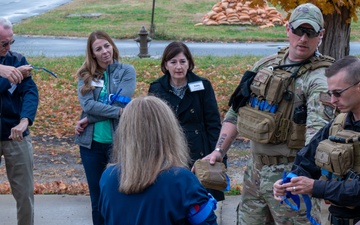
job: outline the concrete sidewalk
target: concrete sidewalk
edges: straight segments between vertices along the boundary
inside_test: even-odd
[[[92,225],[91,213],[90,198],[89,196],[75,195],[35,195],[35,225]],[[236,212],[235,212],[240,196],[226,196],[226,200],[218,204],[218,213],[217,211],[219,225],[235,225],[236,217]],[[15,201],[12,195],[0,195],[0,225],[12,225],[16,224],[16,210]]]
[[[218,224],[221,225],[236,225],[236,219],[237,221],[236,214],[236,209],[240,200],[240,195],[235,195],[237,196],[225,196],[225,201],[219,202],[218,204],[218,208],[219,212],[217,213],[216,213],[218,217]]]
[[[34,221],[36,225],[92,225],[91,213],[90,196],[72,195],[35,195],[35,221]],[[0,225],[13,225],[17,224],[16,215],[16,204],[14,199],[12,195],[0,195]]]

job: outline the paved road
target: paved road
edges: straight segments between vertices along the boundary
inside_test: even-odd
[[[17,51],[22,53],[26,56],[64,57],[65,56],[76,56],[85,55],[86,47],[86,38],[37,37],[15,36],[15,42],[12,47],[12,51]],[[209,55],[224,56],[229,56],[238,55],[242,56],[246,55],[265,56],[275,53],[278,49],[287,45],[287,43],[281,42],[244,43],[205,43],[187,42],[187,44],[194,56],[205,56]],[[121,56],[135,57],[140,53],[138,43],[133,40],[114,40],[119,50]],[[149,53],[151,57],[160,57],[164,49],[170,42],[168,41],[149,41]],[[350,45],[350,54],[360,55],[360,43],[356,42],[352,42]]]
[[[27,56],[38,56],[55,57],[74,56],[85,55],[86,47],[86,38],[69,38],[47,37],[37,37],[15,36],[15,42],[12,46],[12,50],[20,52]],[[286,43],[204,43],[188,42],[187,44],[194,55],[199,56],[214,55],[221,56],[244,55],[269,55],[277,51],[278,48],[286,45]],[[119,50],[121,56],[137,56],[139,53],[139,46],[137,42],[133,40],[114,40]],[[164,49],[170,42],[168,41],[152,41],[148,43],[150,56],[155,57],[161,56]]]
[[[29,17],[35,16],[62,5],[67,3],[71,1],[71,0],[31,0],[32,1],[26,0],[0,0],[1,8],[1,17],[5,17],[9,19],[11,22],[15,24],[21,22],[21,20],[25,19]]]

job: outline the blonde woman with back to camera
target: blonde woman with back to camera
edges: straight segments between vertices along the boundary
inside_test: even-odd
[[[171,108],[159,98],[152,96],[135,98],[125,108],[115,136],[113,150],[113,161],[117,163],[108,167],[104,172],[100,181],[101,194],[99,207],[106,225],[121,224],[217,224],[215,215],[216,201],[205,189],[193,173],[189,170],[188,165],[190,159],[185,138],[181,128]]]

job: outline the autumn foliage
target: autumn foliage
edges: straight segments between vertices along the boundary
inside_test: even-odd
[[[358,0],[332,0],[328,1],[320,0],[321,1],[313,0],[298,0],[294,1],[282,0],[270,0],[266,1],[262,0],[253,0],[251,5],[258,5],[262,6],[267,4],[268,3],[269,3],[275,6],[279,5],[283,10],[289,13],[299,5],[301,4],[308,3],[312,3],[319,7],[324,15],[334,14],[336,13],[340,15],[342,11],[341,8],[344,7],[350,10],[350,17],[348,21],[346,22],[350,23],[351,18],[356,22],[358,19],[356,12],[358,7],[360,6],[360,1]],[[246,2],[245,0],[241,0],[239,1]]]
[[[76,72],[82,62],[82,57],[76,58],[56,59],[42,59],[40,58],[32,59],[36,64],[41,63],[41,65],[49,69],[58,74],[58,78],[56,79],[41,71],[34,71],[33,77],[39,89],[40,100],[35,122],[31,129],[32,135],[43,136],[53,136],[60,138],[74,136],[74,132],[75,122],[80,118],[81,109],[77,95],[77,81]],[[239,57],[225,58],[220,58],[216,61],[212,62],[210,57],[195,58],[196,67],[194,70],[195,73],[208,79],[211,81],[215,91],[221,115],[222,117],[228,109],[228,101],[231,94],[240,81],[241,77],[245,70],[250,68],[255,61],[259,59],[259,57],[250,56],[245,59]],[[150,82],[161,76],[160,63],[160,59],[123,59],[124,63],[132,64],[135,68],[137,73],[136,89],[133,97],[147,95]]]
[[[57,170],[55,166],[64,165],[65,168],[69,162],[64,159],[66,153],[70,158],[74,158],[77,165],[81,164],[78,148],[73,142],[75,122],[79,119],[81,109],[77,95],[77,81],[76,72],[82,63],[83,57],[67,58],[43,58],[28,58],[28,61],[34,65],[44,67],[54,72],[58,75],[57,79],[42,71],[33,71],[33,78],[38,87],[40,100],[35,122],[31,128],[31,135],[37,139],[33,138],[34,156],[38,158],[46,154],[49,156],[44,161],[50,169],[43,171],[34,170],[34,173],[47,173],[45,174],[39,174],[45,179],[39,180],[35,179],[35,194],[88,194],[87,183],[75,177],[76,172],[70,168],[62,170]],[[244,71],[250,68],[260,57],[251,56],[247,57],[220,57],[216,58],[212,57],[195,57],[196,68],[194,70],[195,73],[210,80],[214,88],[221,116],[223,117],[229,108],[227,104],[230,96],[233,91],[238,84]],[[160,59],[136,59],[124,58],[122,62],[131,64],[135,67],[137,74],[137,85],[134,97],[146,95],[149,87],[150,82],[161,76],[160,63]],[[5,182],[0,183],[0,194],[7,194],[11,193],[9,184],[6,180]],[[5,168],[0,169],[0,174],[5,174]],[[53,140],[57,140],[55,145]]]
[[[51,182],[39,183],[34,182],[34,190],[35,188],[34,194],[89,194],[87,184],[82,182],[76,183],[70,183],[72,184],[61,182],[63,181],[55,181]],[[11,192],[9,182],[4,182],[0,184],[0,194],[10,194]]]

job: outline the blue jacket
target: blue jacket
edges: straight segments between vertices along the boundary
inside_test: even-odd
[[[22,118],[27,118],[29,121],[29,127],[33,124],[35,117],[38,105],[39,99],[37,86],[31,77],[26,78],[19,84],[18,84],[11,94],[11,85],[9,81],[5,78],[0,77],[0,98],[1,128],[1,141],[7,141],[11,133],[11,128],[12,128],[19,124],[19,123]],[[16,52],[8,51],[4,57],[0,57],[0,63],[4,65],[18,67],[29,64],[24,56]],[[23,134],[23,136],[28,136],[30,132],[28,128]]]
[[[292,170],[292,172],[300,176],[306,176],[315,179],[313,190],[312,197],[324,199],[329,201],[339,206],[331,205],[329,208],[330,213],[337,217],[348,218],[354,218],[360,216],[360,181],[359,179],[339,181],[317,180],[321,175],[321,169],[315,163],[315,153],[319,143],[323,140],[328,139],[329,135],[329,130],[333,122],[333,120],[326,125],[311,139],[310,143],[303,148],[297,155]],[[360,121],[352,121],[353,115],[349,113],[345,123],[344,129],[360,132]],[[342,207],[340,206],[353,206],[355,208]]]
[[[105,225],[145,225],[149,224],[160,225],[181,225],[190,224],[187,219],[191,207],[195,205],[201,205],[207,202],[209,199],[207,192],[193,173],[185,168],[175,167],[168,170],[164,171],[159,175],[154,184],[150,186],[141,193],[127,195],[118,191],[119,183],[119,170],[117,166],[113,165],[106,169],[103,173],[100,182],[100,187],[101,191],[99,204],[99,208],[103,217],[105,218]],[[201,225],[216,225],[216,214],[212,211]]]

